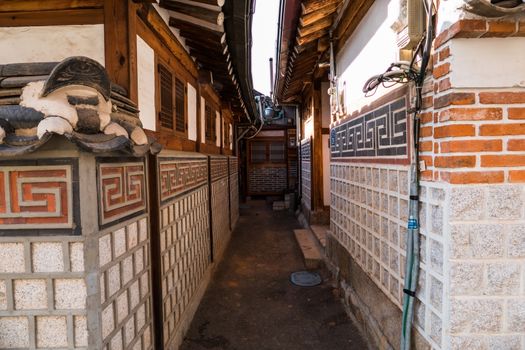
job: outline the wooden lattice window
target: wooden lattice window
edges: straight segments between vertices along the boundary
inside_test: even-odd
[[[176,131],[184,132],[186,131],[185,108],[185,84],[180,80],[176,78],[175,91],[176,121]]]
[[[158,63],[158,70],[160,90],[159,122],[161,127],[183,133],[187,130],[186,119],[186,89],[185,82],[175,77],[175,76],[165,64]]]
[[[205,105],[205,132],[206,140],[211,142],[215,142],[216,140],[216,118],[215,116],[216,114],[212,107],[207,103]]]
[[[286,163],[286,147],[285,142],[281,141],[264,141],[254,141],[250,143],[250,158],[252,163],[266,163],[281,164]]]
[[[159,63],[158,71],[159,75],[160,87],[160,103],[159,120],[161,127],[173,129],[173,76],[171,72],[163,65]]]

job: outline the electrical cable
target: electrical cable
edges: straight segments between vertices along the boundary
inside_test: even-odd
[[[406,265],[403,294],[403,299],[401,341],[401,350],[410,350],[411,346],[411,333],[414,315],[414,300],[418,283],[420,242],[419,239],[419,189],[420,183],[419,172],[420,174],[419,161],[420,111],[422,107],[422,89],[426,75],[426,71],[431,55],[434,28],[433,27],[432,8],[426,0],[422,0],[424,5],[427,16],[427,27],[424,39],[420,41],[413,58],[410,63],[410,70],[413,70],[416,54],[421,49],[421,62],[419,73],[414,81],[416,89],[416,98],[415,107],[413,110],[413,133],[414,151],[412,155],[410,170],[409,215],[406,254]]]

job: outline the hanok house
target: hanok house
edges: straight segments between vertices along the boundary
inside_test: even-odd
[[[238,217],[238,162],[236,156],[236,125],[242,121],[255,119],[250,74],[250,1],[170,1],[85,1],[0,1],[0,281],[0,349],[66,348],[101,349],[176,349],[181,342],[216,265],[227,244]]]
[[[302,209],[310,224],[318,222],[319,214],[330,204],[330,228],[327,233],[326,260],[336,276],[344,303],[365,334],[378,348],[429,349],[525,349],[525,125],[525,69],[523,63],[525,44],[525,5],[520,2],[465,0],[426,2],[407,0],[347,1],[283,0],[276,91],[279,102],[297,105],[302,114],[299,136]],[[411,176],[411,163],[417,171],[418,177]]]

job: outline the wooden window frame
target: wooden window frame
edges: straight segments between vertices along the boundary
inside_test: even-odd
[[[217,122],[216,124],[217,109],[210,103],[205,98],[205,109],[204,107],[205,115],[204,120],[205,126],[204,124],[205,136],[205,143],[216,146],[217,138]],[[208,117],[208,111],[211,114]]]
[[[155,63],[156,67],[155,74],[157,94],[156,92],[157,114],[156,122],[157,126],[157,130],[168,132],[186,139],[188,138],[188,96],[187,81],[182,74],[181,74],[167,63],[156,55]],[[171,115],[173,125],[172,128],[167,127],[162,125],[160,115],[162,113],[161,109],[162,105],[162,93],[160,70],[162,69],[167,70],[171,75],[172,80],[171,85],[172,110]],[[178,108],[177,83],[181,84],[183,88],[184,94],[183,98],[184,130],[182,131],[178,129],[177,106]]]
[[[279,167],[283,166],[287,164],[287,147],[286,139],[280,138],[258,138],[250,142],[249,141],[249,145],[248,156],[249,162],[252,166],[271,167]],[[253,144],[259,142],[265,144],[265,159],[263,162],[259,161],[253,161],[252,154],[252,148]],[[284,149],[283,153],[284,157],[282,161],[278,162],[271,160],[271,152],[270,147],[271,143],[282,143]]]

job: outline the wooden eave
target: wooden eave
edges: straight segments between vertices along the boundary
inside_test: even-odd
[[[282,23],[282,28],[293,22],[297,23],[294,35],[289,39],[284,38],[285,33],[281,31],[281,41],[285,43],[287,47],[282,46],[278,63],[278,73],[276,88],[276,95],[281,102],[288,103],[300,100],[299,96],[307,85],[311,83],[317,67],[329,47],[329,35],[334,23],[335,16],[343,3],[343,0],[301,0],[297,18],[286,14],[282,20],[289,23]]]
[[[161,0],[159,5],[170,12],[169,26],[178,30],[181,37],[185,38],[185,45],[189,49],[189,53],[195,60],[200,69],[211,72],[213,79],[213,85],[222,98],[231,100],[233,106],[240,106],[233,109],[236,114],[241,110],[243,114],[248,114],[239,81],[235,71],[235,61],[231,54],[227,39],[227,35],[224,24],[224,14],[223,10],[224,0]]]

